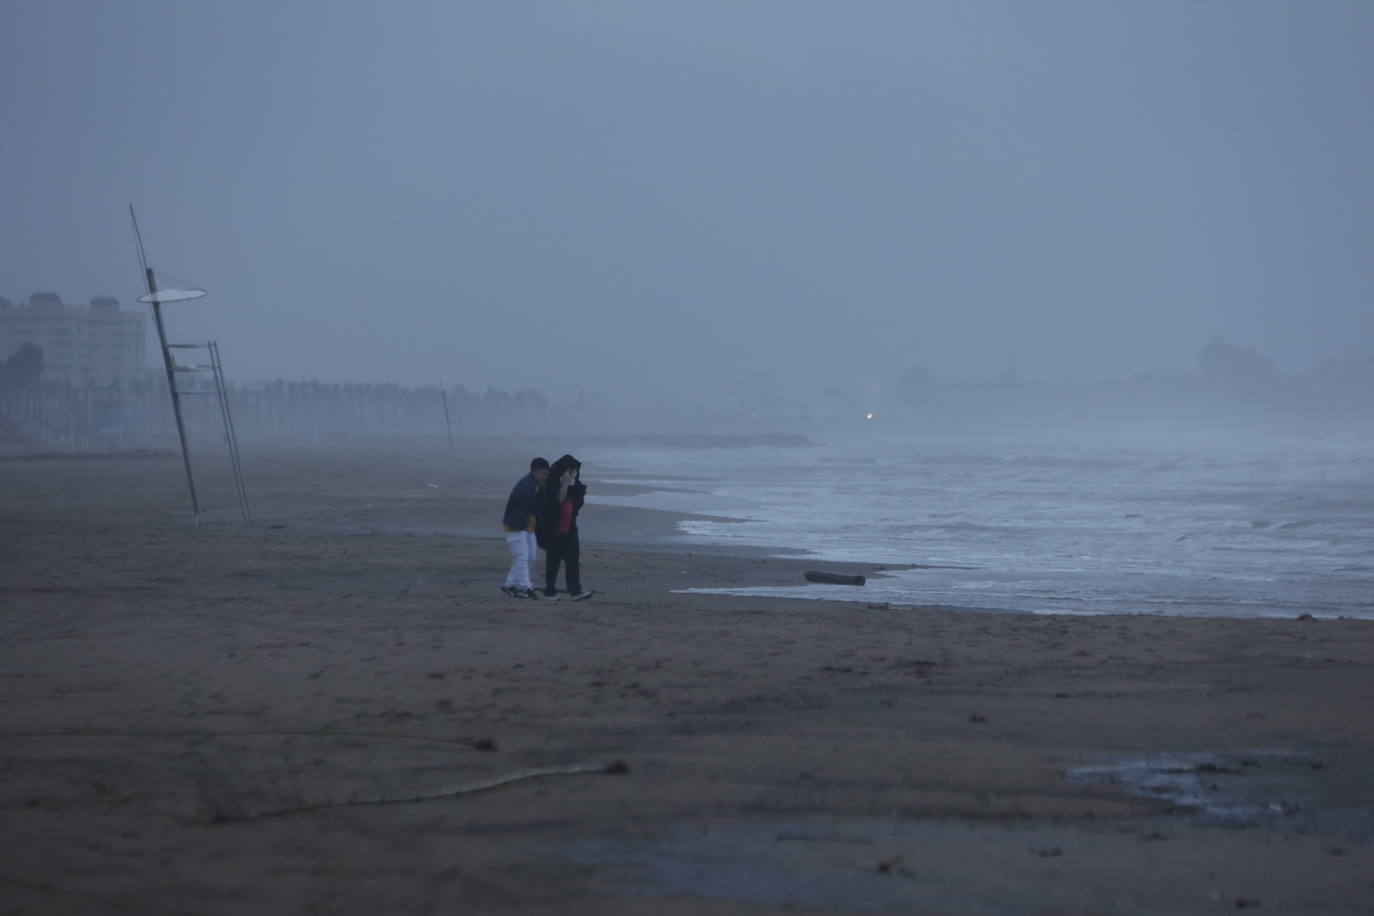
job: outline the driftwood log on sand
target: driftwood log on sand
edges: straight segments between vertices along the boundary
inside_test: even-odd
[[[818,583],[863,586],[867,580],[861,575],[844,575],[811,570],[804,572],[804,578],[809,581]]]

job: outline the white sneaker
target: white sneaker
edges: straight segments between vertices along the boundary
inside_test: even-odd
[[[562,600],[562,595],[556,592],[541,591],[540,595],[543,600],[551,600],[553,601]]]

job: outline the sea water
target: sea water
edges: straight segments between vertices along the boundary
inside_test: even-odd
[[[1036,443],[893,436],[845,436],[811,445],[740,448],[625,448],[586,454],[593,478],[655,487],[644,495],[603,501],[712,516],[678,524],[688,543],[799,551],[818,560],[901,566],[861,588],[819,585],[723,590],[702,581],[692,591],[1071,614],[1155,614],[1250,617],[1341,616],[1374,619],[1374,444],[1366,440],[1197,441],[1171,444],[1054,439]]]

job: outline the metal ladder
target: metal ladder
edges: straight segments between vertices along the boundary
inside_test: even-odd
[[[252,527],[253,521],[248,500],[236,436],[227,395],[217,341],[210,341],[205,343],[167,344],[167,349],[206,350],[210,361],[208,365],[182,365],[173,361],[172,369],[176,373],[188,373],[211,372],[212,388],[184,390],[178,386],[178,396],[213,394],[217,396],[223,422],[225,439],[228,448],[244,525]]]

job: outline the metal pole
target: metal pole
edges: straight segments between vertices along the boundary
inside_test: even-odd
[[[452,426],[449,413],[446,395],[442,387],[440,389],[446,423],[448,439],[448,449],[451,454],[453,451],[453,441]]]
[[[157,287],[153,268],[145,268],[145,278],[148,290],[152,300],[151,304],[163,358],[185,469],[192,505],[195,524],[200,525],[200,509],[189,454],[186,434],[181,411],[180,400],[175,377],[174,363],[167,342],[159,303],[156,298]]]
[[[217,341],[210,341],[208,345],[210,352],[216,385],[219,395],[227,442],[230,451],[231,463],[237,486],[243,519],[245,527],[252,527],[253,521],[246,494],[246,487],[241,465],[235,430],[232,419],[227,390],[218,349]]]

